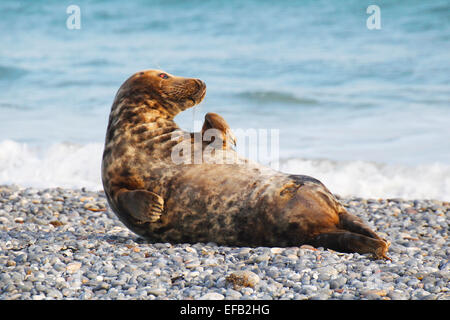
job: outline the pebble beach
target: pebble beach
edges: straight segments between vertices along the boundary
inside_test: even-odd
[[[40,189],[6,185],[0,187],[0,300],[87,299],[147,299],[184,300],[213,299],[241,300],[280,299],[299,300],[314,299],[375,300],[450,300],[450,252],[448,235],[450,216],[450,203],[432,200],[339,198],[348,211],[364,219],[373,230],[392,243],[388,254],[392,261],[374,259],[368,255],[342,253],[306,245],[284,248],[256,247],[230,247],[209,243],[185,244],[149,243],[128,230],[108,207],[104,193],[77,189]]]

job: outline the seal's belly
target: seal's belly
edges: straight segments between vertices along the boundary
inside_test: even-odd
[[[288,175],[248,160],[242,161],[238,158],[231,164],[209,162],[198,164],[173,164],[170,159],[160,159],[152,164],[151,170],[142,174],[147,182],[146,190],[152,190],[164,199],[164,208],[159,223],[154,227],[150,226],[146,236],[158,241],[179,242],[215,242],[219,244],[250,245],[272,245],[290,244],[304,241],[306,235],[314,233],[317,225],[323,226],[335,224],[337,220],[336,211],[327,209],[328,205],[322,206],[321,200],[317,201],[316,197],[323,186],[316,180],[305,176],[297,181]],[[234,156],[234,150],[223,150],[227,155]],[[219,152],[215,156],[222,156]]]
[[[274,171],[270,174],[262,174],[257,167],[253,168],[246,165],[204,164],[200,165],[183,165],[175,172],[166,188],[165,205],[164,213],[161,218],[164,225],[161,235],[164,241],[205,242],[212,241],[218,243],[238,244],[248,242],[249,235],[255,244],[265,242],[264,237],[269,218],[266,213],[274,202],[273,198],[277,193],[273,190],[279,190],[287,180],[285,176]]]

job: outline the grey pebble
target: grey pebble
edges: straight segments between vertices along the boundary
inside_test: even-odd
[[[17,285],[17,289],[21,291],[26,292],[31,291],[33,288],[33,283],[29,281],[26,281]]]
[[[236,300],[242,297],[242,294],[238,291],[234,290],[230,288],[226,290],[225,299],[230,300]]]
[[[329,295],[327,294],[319,294],[317,295],[313,295],[313,296],[308,299],[310,300],[327,300],[329,299]]]
[[[409,299],[409,295],[407,293],[400,291],[397,290],[389,292],[387,296],[393,300],[407,300]]]
[[[328,267],[323,267],[318,269],[319,273],[319,279],[323,281],[327,281],[329,280],[338,273],[337,270],[330,266],[326,266]]]
[[[433,294],[430,294],[422,296],[421,300],[436,300],[437,298],[437,296]]]
[[[53,268],[57,271],[61,272],[66,270],[66,266],[60,263],[55,263],[53,266]]]
[[[345,277],[341,276],[333,280],[331,280],[330,284],[330,288],[333,289],[337,289],[345,285],[347,281],[347,279]]]
[[[28,255],[26,253],[22,253],[18,255],[14,260],[16,263],[17,264],[25,263],[27,260]]]
[[[147,288],[149,289],[145,289],[147,293],[147,294],[151,294],[157,296],[163,295],[166,291],[166,289],[164,288]]]

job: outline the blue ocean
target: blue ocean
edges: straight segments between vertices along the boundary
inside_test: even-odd
[[[207,94],[202,104],[177,116],[176,121],[185,130],[196,130],[207,112],[217,112],[234,128],[279,129],[280,171],[310,175],[319,179],[333,192],[343,196],[450,200],[450,0],[421,1],[417,0],[279,1],[248,0],[206,1],[131,1],[31,1],[1,0],[0,7],[0,184],[16,184],[21,186],[101,189],[100,166],[109,111],[117,88],[133,73],[146,69],[161,69],[175,75],[200,78],[207,84]],[[378,16],[374,17],[368,9],[372,4],[378,7]],[[375,17],[379,23],[377,29],[368,27]],[[76,21],[69,6],[79,8]]]

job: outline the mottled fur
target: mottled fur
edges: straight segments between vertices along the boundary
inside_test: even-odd
[[[201,80],[175,77],[154,69],[134,74],[121,86],[115,98],[109,119],[102,165],[102,179],[108,201],[112,209],[126,226],[138,234],[153,241],[172,242],[214,242],[225,245],[244,246],[297,246],[303,244],[310,244],[347,252],[371,253],[378,257],[385,257],[389,244],[374,233],[358,218],[349,214],[326,187],[319,181],[308,176],[287,174],[276,171],[240,157],[230,146],[234,139],[224,119],[216,114],[208,114],[202,131],[213,128],[222,133],[223,144],[203,156],[201,164],[175,164],[171,157],[173,147],[180,143],[191,146],[193,151],[200,148],[204,151],[208,144],[194,144],[194,134],[184,133],[173,120],[178,113],[202,101],[207,87]],[[223,156],[234,160],[224,163],[214,163]]]

